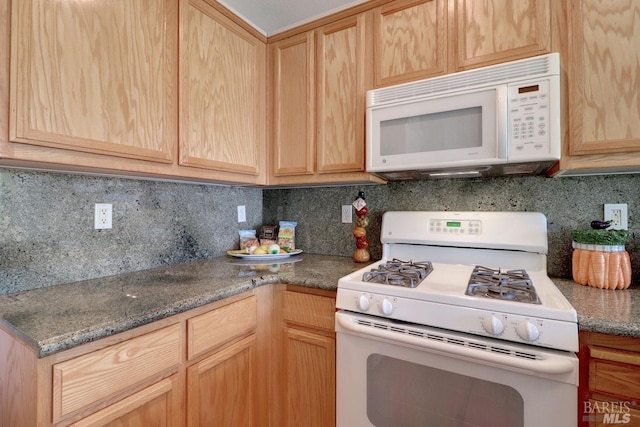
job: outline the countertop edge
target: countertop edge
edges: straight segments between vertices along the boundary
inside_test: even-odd
[[[225,257],[187,264],[64,285],[59,290],[43,289],[11,295],[0,295],[0,325],[33,349],[36,355],[41,358],[164,319],[265,285],[280,283],[336,291],[339,278],[364,266],[354,264],[350,258],[307,254],[306,262],[297,263],[289,269],[283,268],[280,272],[245,270],[245,265],[231,265]],[[603,290],[578,285],[570,279],[551,277],[552,280],[577,311],[578,331],[592,332],[640,338],[640,289],[631,288],[624,290]],[[40,325],[64,319],[64,326],[50,328]],[[89,304],[76,322],[74,311]],[[68,296],[73,294],[76,299],[67,306]],[[112,306],[120,303],[125,307],[115,311]],[[240,270],[251,275],[239,275]],[[51,297],[52,301],[43,301]]]

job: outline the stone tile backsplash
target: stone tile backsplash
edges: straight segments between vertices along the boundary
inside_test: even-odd
[[[604,176],[560,178],[532,177],[505,177],[482,179],[459,179],[393,182],[386,185],[341,187],[310,189],[265,190],[263,200],[264,210],[263,217],[266,222],[276,222],[279,206],[284,217],[298,222],[297,235],[297,246],[308,252],[351,256],[355,248],[355,241],[351,234],[354,224],[341,224],[341,205],[352,203],[360,189],[365,192],[371,222],[367,230],[371,245],[371,257],[378,260],[381,256],[380,225],[383,212],[391,210],[500,211],[538,211],[547,215],[549,244],[548,271],[553,276],[571,278],[571,258],[572,252],[570,231],[574,229],[589,228],[591,220],[603,218],[603,203],[628,203],[629,225],[633,235],[626,246],[631,255],[635,284],[640,280],[640,256],[637,252],[639,223],[635,220],[640,210],[640,175],[611,175]]]
[[[262,220],[262,190],[209,185],[202,185],[30,171],[0,168],[0,293],[7,293],[156,267],[218,256],[238,245],[238,228],[252,228],[260,225]],[[113,228],[108,230],[94,230],[94,203],[111,203],[113,207]],[[237,224],[237,205],[246,205],[247,223]]]
[[[626,248],[631,254],[635,285],[639,282],[640,274],[636,214],[640,209],[640,175],[620,175],[564,178],[524,177],[398,182],[381,185],[286,189],[265,189],[153,181],[32,171],[0,168],[0,293],[8,293],[219,256],[238,245],[237,229],[256,228],[263,224],[277,224],[279,220],[297,221],[296,246],[309,253],[352,256],[356,243],[351,234],[354,224],[341,224],[341,205],[351,204],[360,190],[365,191],[370,221],[368,232],[373,260],[381,257],[380,224],[383,213],[388,210],[441,210],[538,211],[547,215],[549,232],[549,274],[559,277],[571,277],[571,245],[570,230],[589,227],[590,220],[603,218],[603,203],[628,203],[631,236]],[[94,203],[111,203],[113,207],[113,230],[93,230]],[[238,224],[237,205],[246,205],[247,222]]]

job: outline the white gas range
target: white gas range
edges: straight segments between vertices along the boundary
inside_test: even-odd
[[[383,218],[381,238],[384,259],[340,279],[338,285],[337,308],[403,321],[546,347],[576,352],[578,348],[577,313],[549,278],[546,271],[547,238],[545,217],[539,213],[435,212],[386,212]],[[411,263],[431,262],[432,269],[414,288],[409,284],[393,285],[393,271],[390,279],[366,278],[382,282],[364,281],[362,276],[372,276],[371,271],[393,264],[393,260],[403,260],[405,272]],[[475,283],[479,280],[493,283],[481,288]],[[538,296],[535,303],[528,300],[529,291]],[[481,271],[472,278],[475,266],[486,267]],[[520,275],[508,274],[513,270],[524,273],[529,282]],[[476,294],[467,294],[470,283]]]
[[[547,275],[547,223],[544,214],[525,212],[388,212],[383,215],[381,234],[383,259],[340,279],[338,283],[336,323],[337,341],[337,426],[366,426],[463,425],[468,416],[474,419],[468,425],[493,426],[575,425],[577,414],[578,361],[574,353],[578,350],[577,313]],[[377,388],[402,390],[415,387],[411,395],[421,396],[411,403],[413,397],[403,395],[400,403],[371,389],[371,384],[378,384]],[[451,399],[462,394],[476,396],[474,402],[457,405],[439,400],[447,387],[452,387]],[[412,421],[386,417],[406,411],[407,405],[413,408]],[[493,399],[512,402],[502,411],[494,411],[495,403]],[[549,407],[544,416],[539,415],[540,404]],[[428,396],[433,406],[423,404]],[[405,378],[405,384],[397,383],[398,378]],[[452,385],[443,388],[442,381]],[[548,392],[552,383],[554,392]]]

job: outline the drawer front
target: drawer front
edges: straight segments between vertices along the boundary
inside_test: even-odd
[[[255,330],[257,322],[257,307],[256,296],[253,295],[247,298],[200,315],[187,320],[188,348],[188,358],[191,359],[234,339],[247,334]]]
[[[285,321],[293,322],[317,328],[333,331],[335,327],[335,300],[334,298],[302,293],[303,292],[284,291],[283,300],[283,316]]]
[[[595,346],[590,346],[590,372],[589,385],[591,390],[624,397],[633,397],[640,396],[640,354],[638,353]]]
[[[146,380],[178,366],[181,360],[181,347],[180,342],[181,326],[176,324],[85,355],[53,365],[53,418],[54,424],[68,415]]]

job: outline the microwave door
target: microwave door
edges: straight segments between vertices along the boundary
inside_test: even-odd
[[[368,170],[374,172],[414,169],[429,169],[473,165],[487,165],[506,162],[506,134],[499,133],[497,129],[505,129],[504,124],[499,123],[500,117],[505,117],[506,103],[506,88],[494,88],[456,95],[370,108],[368,116]]]

